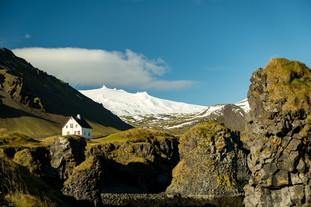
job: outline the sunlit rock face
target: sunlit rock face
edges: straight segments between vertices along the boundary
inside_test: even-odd
[[[168,196],[194,197],[195,198],[210,199],[222,197],[233,197],[243,195],[242,185],[244,180],[248,180],[250,175],[246,161],[246,155],[243,151],[243,145],[238,134],[223,125],[225,124],[218,121],[209,121],[198,124],[182,136],[180,140],[180,147],[179,149],[181,160],[177,166],[173,169],[173,178],[171,184],[167,189],[166,192]]]
[[[287,60],[280,58],[270,60],[265,69],[260,68],[252,74],[250,87],[248,93],[248,99],[251,110],[246,116],[246,134],[251,141],[250,146],[250,153],[248,156],[248,165],[252,173],[249,184],[244,187],[245,193],[245,198],[244,200],[246,207],[261,206],[297,206],[306,205],[311,203],[310,177],[310,157],[311,153],[310,148],[310,122],[311,118],[310,111],[310,98],[311,94],[310,87],[311,73],[310,69],[300,62]]]

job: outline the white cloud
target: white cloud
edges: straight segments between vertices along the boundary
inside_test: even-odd
[[[27,34],[23,37],[29,39],[31,36],[32,35]]]
[[[160,79],[160,76],[170,71],[170,67],[160,58],[150,60],[142,54],[139,54],[127,49],[125,53],[116,51],[94,50],[75,48],[38,48],[24,48],[12,50],[16,55],[23,58],[34,66],[69,83],[74,86],[91,87],[98,87],[105,85],[109,87],[124,88],[129,88],[143,90],[151,89],[154,90],[173,90],[193,86],[196,82],[189,80],[179,80],[175,81]]]

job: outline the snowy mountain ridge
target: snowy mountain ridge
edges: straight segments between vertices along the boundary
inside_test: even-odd
[[[138,120],[140,116],[152,114],[154,115],[159,114],[197,114],[194,118],[206,117],[213,113],[214,114],[223,113],[222,111],[226,104],[221,104],[210,106],[204,106],[189,104],[162,99],[151,96],[146,92],[129,93],[121,89],[120,90],[114,89],[110,89],[104,86],[102,88],[90,90],[80,90],[81,93],[90,98],[96,102],[101,103],[105,108],[109,110],[113,113],[118,116],[131,116],[135,119]],[[246,114],[250,110],[247,98],[233,105],[241,107]]]
[[[90,98],[96,102],[101,103],[105,108],[109,110],[113,113],[118,116],[131,116],[151,114],[174,114],[183,113],[181,114],[197,113],[207,109],[207,106],[203,106],[178,102],[167,100],[162,99],[151,96],[146,92],[129,93],[123,90],[111,89],[104,86],[102,88],[90,90],[80,90],[81,93]]]

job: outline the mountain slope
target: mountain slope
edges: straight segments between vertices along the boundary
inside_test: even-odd
[[[210,120],[217,120],[222,122],[226,125],[225,126],[234,130],[244,131],[244,119],[245,113],[248,113],[249,109],[249,107],[247,99],[244,100],[235,104],[219,104],[208,107],[208,108],[200,113],[185,120],[179,123],[174,123],[165,128],[169,129],[185,127],[189,128],[203,121]]]
[[[104,86],[100,89],[88,90],[80,90],[81,93],[95,101],[102,104],[106,108],[113,112],[115,114],[119,116],[130,116],[152,114],[165,114],[182,113],[186,114],[200,112],[208,107],[190,104],[189,104],[156,98],[149,95],[145,92],[129,93],[123,90],[109,89]]]
[[[116,116],[104,108],[100,104],[96,103],[73,88],[66,83],[34,67],[23,59],[17,57],[9,50],[5,48],[0,48],[0,110],[0,128],[5,128],[11,131],[16,131],[24,133],[32,137],[46,137],[61,134],[61,127],[65,124],[69,117],[79,114],[87,120],[93,128],[93,136],[99,136],[104,135],[131,128],[131,127],[122,121]]]

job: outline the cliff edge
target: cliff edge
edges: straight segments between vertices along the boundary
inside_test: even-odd
[[[292,61],[282,58],[275,58],[270,61],[264,69],[260,68],[252,74],[250,79],[251,83],[247,96],[251,109],[246,118],[246,133],[250,141],[250,153],[248,156],[248,165],[252,173],[249,184],[244,187],[245,193],[245,197],[244,201],[246,207],[263,206],[311,206],[311,186],[310,181],[311,175],[310,164],[311,109],[310,105],[311,97],[311,71],[306,65],[297,61]]]

